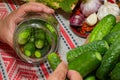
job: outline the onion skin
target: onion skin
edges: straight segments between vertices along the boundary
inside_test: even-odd
[[[70,25],[75,26],[81,26],[81,25],[85,19],[84,15],[80,14],[75,14],[71,16],[70,21]]]

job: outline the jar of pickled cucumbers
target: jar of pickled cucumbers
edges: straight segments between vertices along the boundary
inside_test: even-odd
[[[56,51],[58,47],[59,41],[59,26],[57,21],[53,15],[47,14],[41,14],[37,15],[29,14],[30,15],[26,16],[24,20],[18,24],[14,33],[14,48],[16,52],[20,59],[24,61],[25,62],[35,64],[40,63],[46,60],[47,59],[47,55],[53,52],[57,52]]]

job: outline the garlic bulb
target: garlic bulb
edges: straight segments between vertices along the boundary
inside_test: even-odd
[[[99,20],[100,20],[104,17],[109,14],[113,14],[114,16],[118,16],[120,14],[120,10],[118,5],[115,3],[107,2],[107,0],[104,0],[104,4],[98,9],[97,15]]]
[[[83,0],[80,5],[80,8],[83,15],[84,13],[85,17],[87,17],[91,14],[97,12],[101,5],[102,5],[100,0],[84,0],[86,1]]]

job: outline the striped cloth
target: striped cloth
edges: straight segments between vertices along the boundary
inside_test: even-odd
[[[53,72],[49,65],[48,61],[45,61],[45,62],[38,65],[34,65],[22,62],[17,56],[13,49],[12,49],[6,44],[0,42],[0,80],[46,80],[48,78],[49,74],[51,74]],[[62,13],[58,11],[55,15],[55,16],[59,22],[60,26],[60,41],[59,45],[58,52],[62,60],[66,61],[66,52],[78,46],[83,44],[85,40],[85,39],[79,37],[74,34],[71,30],[69,26],[69,24],[68,17],[70,16],[67,17],[68,14]],[[0,19],[4,18],[7,15],[12,11],[16,9],[18,7],[18,3],[20,4],[19,0],[0,0]]]

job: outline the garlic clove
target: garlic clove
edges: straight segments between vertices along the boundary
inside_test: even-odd
[[[96,24],[98,19],[97,18],[97,14],[95,13],[93,13],[87,17],[86,20],[85,20],[88,25],[92,26]]]

